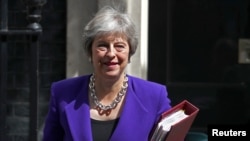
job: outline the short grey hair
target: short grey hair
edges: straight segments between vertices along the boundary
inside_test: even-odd
[[[95,37],[98,36],[102,35],[118,33],[126,36],[130,47],[129,57],[129,61],[130,61],[130,57],[135,53],[138,45],[138,37],[136,27],[134,23],[130,17],[125,13],[120,12],[114,8],[109,6],[105,6],[97,12],[93,19],[88,23],[84,29],[83,39],[84,43],[84,48],[88,56],[91,57],[92,55],[92,44]]]

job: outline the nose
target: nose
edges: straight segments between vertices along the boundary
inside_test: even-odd
[[[107,54],[106,55],[110,57],[114,57],[115,55],[115,48],[112,46],[110,46],[107,51]]]

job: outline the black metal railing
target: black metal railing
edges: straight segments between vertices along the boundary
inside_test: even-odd
[[[30,82],[30,98],[29,102],[30,106],[29,123],[29,141],[38,141],[38,109],[39,87],[39,54],[40,38],[42,31],[42,27],[39,23],[41,19],[41,12],[42,7],[46,2],[46,0],[22,0],[27,8],[27,19],[29,23],[26,28],[12,30],[8,28],[8,0],[1,0],[0,7],[1,11],[0,28],[0,122],[0,141],[7,141],[6,132],[7,127],[6,122],[6,115],[7,101],[6,103],[7,90],[8,56],[8,36],[26,36],[27,38],[30,56],[29,68],[30,74],[29,72]]]

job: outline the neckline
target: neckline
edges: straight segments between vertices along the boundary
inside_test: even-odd
[[[108,120],[99,120],[91,118],[91,122],[96,123],[101,123],[106,124],[104,123],[108,124],[116,122],[120,119],[119,118]]]

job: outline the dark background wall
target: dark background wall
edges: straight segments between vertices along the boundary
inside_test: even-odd
[[[240,39],[250,39],[250,5],[249,0],[169,0],[165,1],[155,0],[149,2],[149,62],[148,79],[162,83],[167,85],[172,104],[174,105],[184,99],[191,101],[201,109],[192,128],[196,130],[201,130],[205,132],[208,124],[236,124],[249,122],[250,116],[249,104],[247,104],[250,99],[250,84],[250,76],[248,72],[250,71],[250,64],[238,64],[238,45]]]
[[[43,30],[41,37],[41,42],[39,50],[39,72],[40,78],[39,85],[40,89],[39,94],[39,122],[38,120],[39,130],[41,130],[45,115],[47,112],[48,106],[48,102],[50,94],[49,89],[52,82],[65,78],[66,47],[66,0],[47,0],[47,3],[43,6],[41,23]],[[8,60],[7,93],[6,97],[7,107],[6,115],[0,115],[1,116],[6,116],[6,125],[7,127],[5,131],[7,135],[7,141],[28,141],[29,131],[29,112],[30,108],[29,103],[29,66],[30,56],[25,36],[12,36],[8,38]],[[28,23],[26,19],[27,13],[27,9],[21,0],[8,0],[8,25],[9,29],[22,29],[26,27]]]

